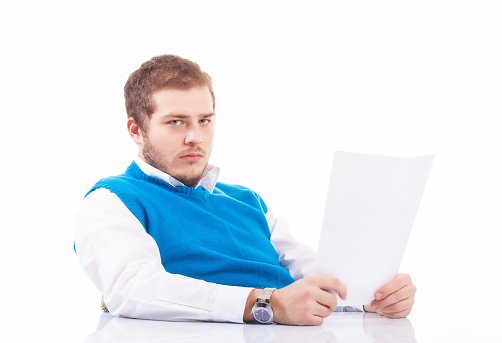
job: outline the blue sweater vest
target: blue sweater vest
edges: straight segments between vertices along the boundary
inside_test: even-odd
[[[219,284],[260,288],[269,287],[281,288],[295,281],[288,271],[279,264],[277,254],[270,241],[270,231],[265,216],[267,209],[262,199],[250,189],[240,186],[223,184],[218,182],[212,194],[202,188],[174,187],[160,179],[148,176],[133,161],[124,174],[99,180],[87,194],[99,188],[105,188],[116,194],[141,223],[145,229],[155,240],[159,248],[163,266],[168,273],[178,274]]]

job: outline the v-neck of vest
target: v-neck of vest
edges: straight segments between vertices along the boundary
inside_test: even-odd
[[[195,188],[184,186],[180,186],[176,187],[163,180],[162,179],[150,176],[144,173],[138,165],[133,161],[127,169],[125,173],[131,175],[136,178],[144,180],[161,186],[179,194],[189,196],[199,197],[205,201],[209,197],[210,193],[201,186]]]

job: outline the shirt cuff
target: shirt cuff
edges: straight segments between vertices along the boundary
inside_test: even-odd
[[[338,312],[336,313],[343,312],[365,312],[363,308],[363,306],[338,306],[334,312]]]
[[[221,285],[217,290],[215,298],[214,307],[212,315],[212,321],[221,322],[228,322],[243,323],[243,317],[246,304],[249,294],[254,288],[245,287],[225,286]]]

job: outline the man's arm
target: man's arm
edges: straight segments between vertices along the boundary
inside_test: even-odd
[[[245,306],[247,297],[252,288],[226,286],[210,283],[180,275],[167,273],[162,266],[160,254],[156,242],[145,230],[141,224],[116,195],[105,189],[97,189],[85,198],[75,220],[74,234],[77,256],[84,271],[102,294],[111,313],[134,318],[165,320],[194,320],[242,322],[242,310]]]

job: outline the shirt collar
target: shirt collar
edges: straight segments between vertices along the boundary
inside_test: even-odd
[[[141,159],[140,157],[135,158],[135,162],[138,166],[145,174],[149,176],[158,178],[166,182],[175,187],[185,186],[184,184],[170,175],[150,165]],[[196,186],[195,188],[201,186],[205,189],[212,194],[217,182],[220,172],[220,168],[210,164],[208,164],[203,172],[203,176]]]

